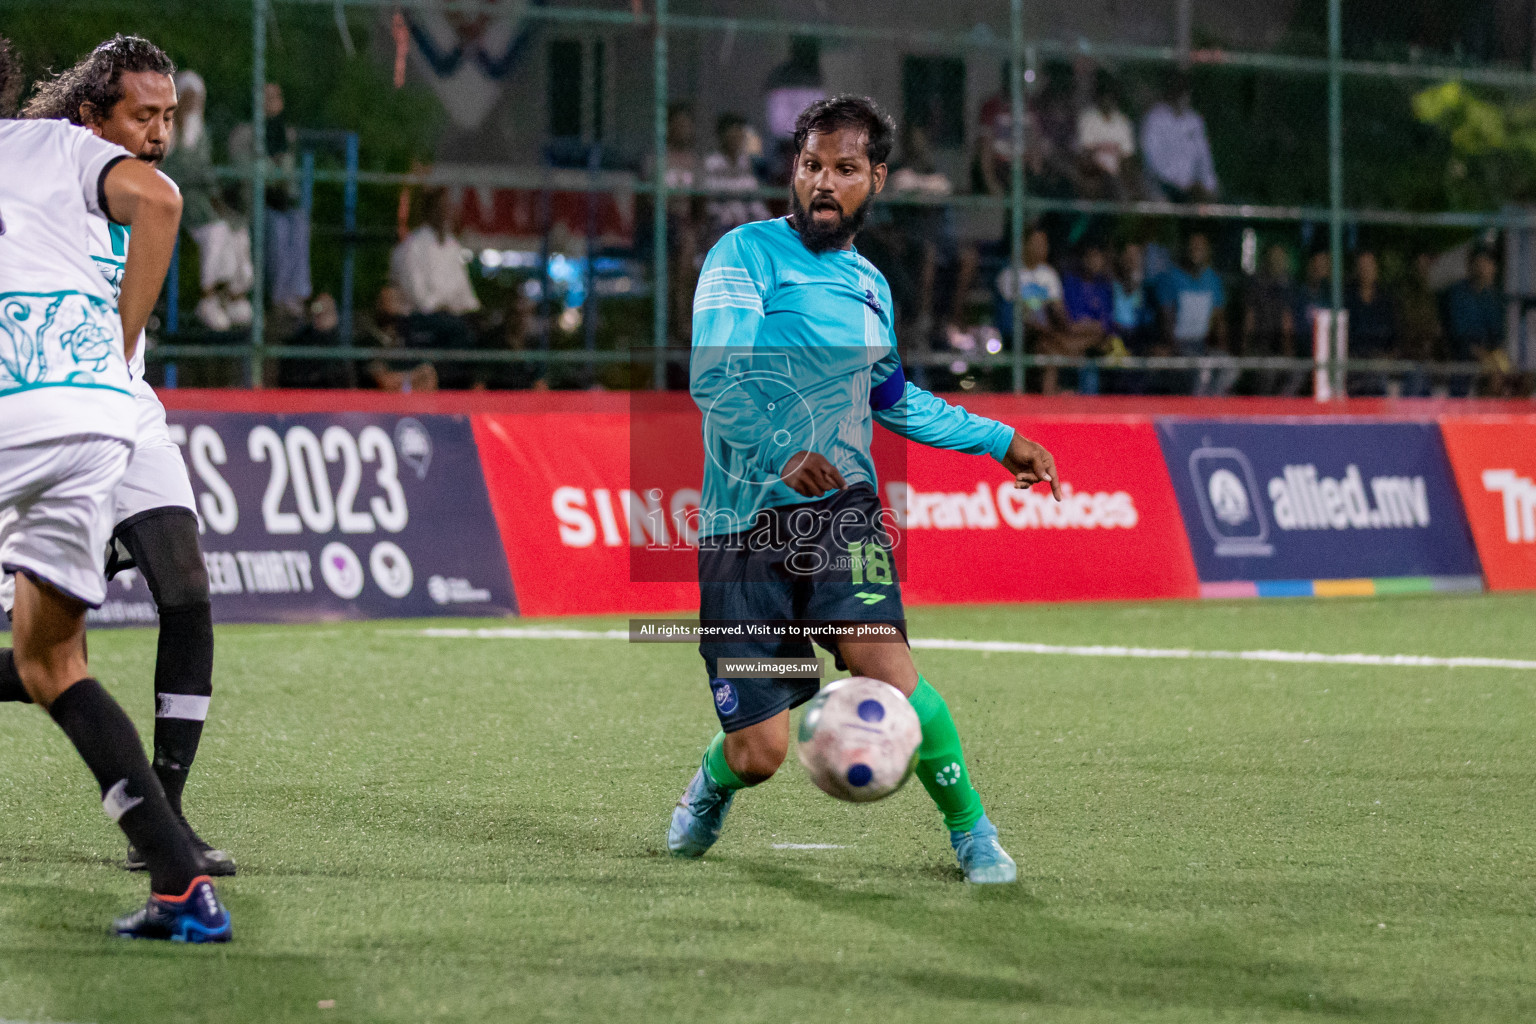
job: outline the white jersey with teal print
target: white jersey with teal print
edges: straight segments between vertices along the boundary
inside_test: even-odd
[[[89,220],[89,254],[110,287],[115,300],[119,296],[130,236],[130,228],[113,222],[105,216],[92,216]],[[144,376],[145,362],[144,358],[145,336],[142,331],[129,364],[130,375],[137,386]],[[151,390],[146,387],[141,390]]]
[[[103,214],[103,178],[112,164],[130,155],[125,150],[64,121],[0,121],[0,447],[14,447],[85,435],[112,437],[132,443],[136,435],[136,419],[115,294],[87,252],[90,219]]]
[[[854,249],[811,253],[785,217],[742,225],[724,236],[707,255],[694,297],[690,390],[702,413],[706,455],[699,535],[716,536],[748,529],[759,509],[812,501],[782,483],[779,475],[790,455],[803,450],[822,453],[850,484],[878,482],[870,453],[873,421],[923,445],[1003,458],[1014,433],[1011,427],[951,405],[904,379],[896,346],[890,288],[881,273]]]

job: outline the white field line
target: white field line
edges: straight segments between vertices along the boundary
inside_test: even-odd
[[[1207,650],[1184,648],[1158,648],[1109,645],[1055,645],[1009,641],[983,641],[937,638],[912,638],[912,648],[1056,656],[1180,660],[1225,660],[1301,664],[1316,664],[1411,668],[1476,668],[1536,671],[1536,660],[1477,657],[1438,657],[1403,654],[1331,653],[1277,650]],[[628,630],[588,630],[535,627],[503,627],[499,628],[432,628],[414,631],[414,635],[433,638],[466,639],[589,639],[628,640]]]
[[[773,843],[772,848],[776,850],[836,850],[845,849],[845,846],[833,844],[807,843]]]

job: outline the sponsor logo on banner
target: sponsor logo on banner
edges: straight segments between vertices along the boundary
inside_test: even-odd
[[[1441,421],[1441,430],[1490,589],[1536,589],[1536,417],[1501,416],[1470,418],[1450,417]]]
[[[1139,520],[1134,498],[1128,491],[1077,490],[1071,482],[1062,482],[1063,500],[1058,503],[1048,491],[1016,488],[1010,480],[995,484],[980,480],[969,492],[918,491],[902,480],[885,484],[886,498],[898,525],[905,529],[1051,530],[1134,529]]]
[[[1432,425],[1365,423],[1270,423],[1168,420],[1159,423],[1159,437],[1170,465],[1188,467],[1174,481],[1203,581],[1370,579],[1396,577],[1475,577],[1478,565],[1438,434]]]
[[[286,415],[171,411],[171,438],[183,448],[194,493],[215,616],[218,621],[298,621],[326,618],[509,613],[516,607],[468,419],[448,416],[402,417],[356,413]],[[146,586],[135,574],[124,588],[110,587],[108,603],[89,617],[93,624],[144,621],[136,609],[150,601]],[[439,601],[417,584],[418,574],[477,583],[454,591],[460,599]]]

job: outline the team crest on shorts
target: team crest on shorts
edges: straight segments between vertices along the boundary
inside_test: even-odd
[[[714,699],[718,712],[727,715],[733,713],[739,707],[739,698],[738,693],[730,681],[720,679],[711,680]]]

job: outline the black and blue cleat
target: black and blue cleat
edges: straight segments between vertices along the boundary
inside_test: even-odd
[[[233,934],[229,913],[219,900],[210,878],[204,875],[194,879],[184,894],[178,897],[152,895],[143,907],[114,921],[113,930],[119,937],[164,940],[193,943],[228,942]]]

